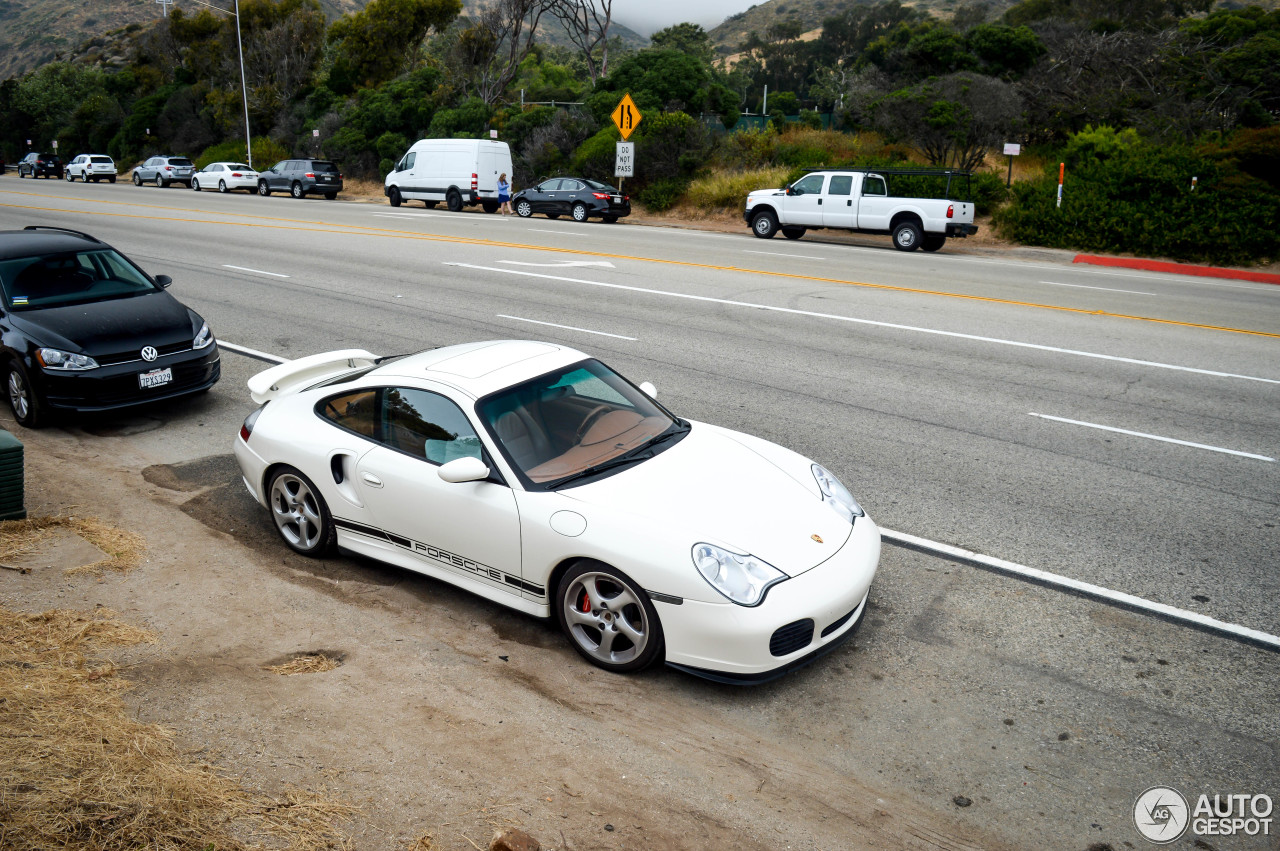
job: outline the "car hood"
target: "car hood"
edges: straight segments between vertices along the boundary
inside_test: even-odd
[[[843,546],[852,532],[852,526],[822,501],[815,486],[810,489],[757,452],[714,427],[695,423],[686,438],[653,458],[594,483],[560,491],[564,495],[639,518],[650,518],[666,534],[685,534],[691,545],[706,542],[761,558],[792,577],[823,563]]]
[[[193,322],[198,323],[187,308],[166,292],[161,291],[142,295],[77,305],[72,305],[11,313],[9,319],[31,339],[41,344],[93,356],[111,354],[148,345],[159,346],[191,340],[198,327],[193,327]]]
[[[769,196],[781,195],[785,194],[785,190],[781,188],[775,188],[771,189],[763,189],[750,192],[747,197],[751,199]]]

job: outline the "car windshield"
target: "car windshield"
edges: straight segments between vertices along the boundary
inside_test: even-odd
[[[0,261],[0,286],[3,290],[5,304],[9,309],[19,311],[88,303],[143,294],[158,291],[158,287],[119,253],[111,249],[100,249],[12,259]]]
[[[649,457],[642,451],[669,430],[685,428],[682,423],[608,367],[596,360],[587,360],[490,395],[477,404],[477,413],[503,452],[528,485],[538,489],[550,489],[599,469],[602,473],[627,457]]]

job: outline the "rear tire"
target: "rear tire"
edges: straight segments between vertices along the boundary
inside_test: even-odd
[[[397,208],[401,206],[403,200],[400,192],[396,186],[391,186],[388,192],[388,198],[390,206]]]
[[[795,240],[801,238],[806,232],[806,228],[794,226],[788,226],[780,228],[784,237],[791,240]]]
[[[490,214],[496,213],[501,205],[497,202],[483,202],[482,207],[485,213]]]
[[[170,181],[157,177],[157,185],[162,188],[166,188],[170,185]]]
[[[590,662],[612,673],[629,673],[642,670],[663,657],[664,643],[662,628],[654,606],[641,586],[619,571],[602,563],[584,560],[570,568],[557,585],[555,609],[559,624],[575,649]]]
[[[275,470],[267,489],[270,510],[278,532],[292,550],[307,557],[318,558],[327,554],[335,541],[335,527],[327,505],[316,487],[303,473],[289,466],[283,466]]]
[[[324,193],[324,198],[327,200],[335,200],[337,196],[337,193]]]
[[[296,199],[301,199],[305,197],[305,192],[299,182],[295,181],[292,185],[290,191],[292,196]]]
[[[752,231],[756,237],[764,239],[771,239],[777,232],[779,227],[777,218],[773,212],[766,210],[756,215],[752,220]]]
[[[929,252],[935,252],[941,249],[944,245],[946,241],[946,237],[942,236],[936,236],[926,235],[923,239],[921,245],[922,250]]]
[[[603,222],[612,224],[617,222],[619,217],[616,215],[606,215],[601,218]]]
[[[892,236],[894,247],[899,250],[906,252],[914,251],[920,247],[921,233],[919,225],[912,221],[903,221],[893,229]]]
[[[446,204],[449,211],[454,212],[458,212],[462,210],[463,204],[461,194],[456,190],[451,190],[447,193],[446,200]]]
[[[113,175],[108,177],[108,182],[112,184],[116,183],[116,176]]]
[[[586,206],[580,202],[574,204],[571,210],[571,214],[574,221],[579,222],[586,222],[588,219],[588,212]]]

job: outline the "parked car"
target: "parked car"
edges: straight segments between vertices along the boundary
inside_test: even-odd
[[[36,429],[56,411],[101,411],[206,391],[220,378],[219,350],[206,322],[165,290],[172,283],[168,275],[150,276],[115,248],[85,233],[47,226],[30,226],[20,231],[0,231],[0,372],[9,404],[19,424]]]
[[[65,170],[65,176],[68,182],[73,182],[77,177],[84,182],[96,182],[105,179],[112,183],[116,182],[117,172],[116,163],[107,155],[80,154],[68,163]]]
[[[132,182],[139,187],[145,182],[154,181],[158,187],[166,187],[175,182],[190,186],[195,172],[194,163],[187,157],[162,155],[151,157],[133,170]]]
[[[484,139],[423,139],[413,144],[384,180],[384,193],[393,207],[398,207],[403,201],[422,200],[427,208],[433,208],[442,200],[450,211],[460,211],[463,207],[480,204],[487,213],[497,212],[499,205],[498,179],[502,174],[513,175],[513,170],[510,148],[506,142]]]
[[[32,177],[59,178],[63,177],[63,165],[61,160],[57,155],[33,152],[26,155],[18,164],[18,178],[28,176]]]
[[[343,176],[334,162],[312,159],[291,159],[278,162],[270,168],[259,173],[257,183],[258,193],[264,197],[270,195],[272,191],[288,191],[296,198],[302,198],[311,193],[319,193],[329,200],[333,200],[343,188]]]
[[[619,674],[660,662],[725,683],[763,682],[809,662],[847,640],[862,620],[880,552],[880,532],[849,493],[825,467],[764,439],[678,417],[658,403],[652,384],[634,385],[600,361],[564,346],[532,341],[493,341],[450,346],[404,357],[380,358],[364,350],[333,351],[277,365],[249,379],[250,396],[261,406],[246,419],[233,448],[246,484],[290,548],[306,556],[322,557],[335,546],[440,579],[527,614],[556,618],[573,647],[593,664]]]
[[[835,228],[861,233],[892,234],[894,247],[905,252],[922,248],[931,252],[941,249],[949,237],[962,238],[978,232],[974,223],[975,205],[970,201],[952,200],[969,196],[970,172],[941,169],[904,168],[813,170],[785,188],[752,191],[747,197],[743,215],[756,237],[770,239],[780,230],[787,239],[799,239],[810,229]],[[923,183],[933,183],[941,192],[938,198],[916,197]],[[896,183],[906,185],[905,191],[894,191]]]
[[[550,218],[557,218],[561,215],[570,215],[576,221],[584,221],[593,216],[602,218],[605,222],[612,223],[630,214],[629,196],[621,194],[616,188],[600,182],[584,178],[568,177],[559,177],[542,181],[538,185],[517,192],[512,199],[512,207],[519,216],[528,217],[536,213],[544,213]]]
[[[246,164],[234,162],[214,162],[206,166],[193,176],[191,186],[192,190],[210,189],[217,188],[219,192],[226,193],[236,189],[256,191],[259,173]]]

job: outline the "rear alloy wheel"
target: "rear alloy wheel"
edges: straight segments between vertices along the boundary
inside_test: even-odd
[[[574,204],[571,210],[572,218],[578,222],[585,222],[588,218],[588,214],[586,206],[580,202]]]
[[[925,235],[920,246],[925,252],[935,252],[941,249],[944,245],[946,241],[946,237],[941,236]]]
[[[258,194],[263,197],[267,197],[271,195],[271,191],[266,181],[261,179],[258,183]]]
[[[756,215],[752,220],[752,230],[755,236],[764,239],[770,239],[777,233],[779,225],[776,216],[773,212],[766,210]]]
[[[794,226],[785,226],[781,228],[782,235],[788,239],[795,240],[801,238],[806,232],[806,228]]]
[[[166,188],[170,185],[170,181],[162,178],[157,177],[157,185],[162,188]]]
[[[904,221],[897,225],[893,230],[892,236],[894,247],[902,251],[908,252],[913,251],[920,247],[921,233],[919,226],[914,221]]]
[[[229,192],[229,190],[224,180],[220,179],[218,185],[218,192],[225,194]]]
[[[139,174],[135,171],[132,176],[132,181],[136,187],[142,185],[142,181]]]
[[[531,203],[526,199],[520,199],[515,206],[515,212],[521,217],[527,218],[532,216],[533,212]]]
[[[575,649],[592,663],[613,673],[627,673],[642,670],[661,658],[663,653],[663,634],[656,610],[645,592],[633,580],[609,566],[584,560],[568,570],[558,584],[555,609],[559,623]]]
[[[277,530],[291,548],[300,554],[310,557],[322,557],[330,549],[335,537],[335,529],[329,509],[311,481],[298,470],[288,466],[277,469],[268,487],[269,505]]]
[[[31,384],[26,370],[18,360],[11,360],[5,370],[5,385],[8,401],[15,418],[20,425],[33,429],[40,428],[44,423],[44,412]]]
[[[291,187],[291,196],[297,199],[302,199],[306,194],[303,189],[301,184],[295,180]]]
[[[462,210],[463,203],[460,193],[456,190],[451,190],[447,193],[446,200],[446,204],[449,211],[454,212],[458,212]]]
[[[402,200],[401,194],[397,187],[394,186],[389,189],[388,196],[390,205],[394,208],[401,206]]]

